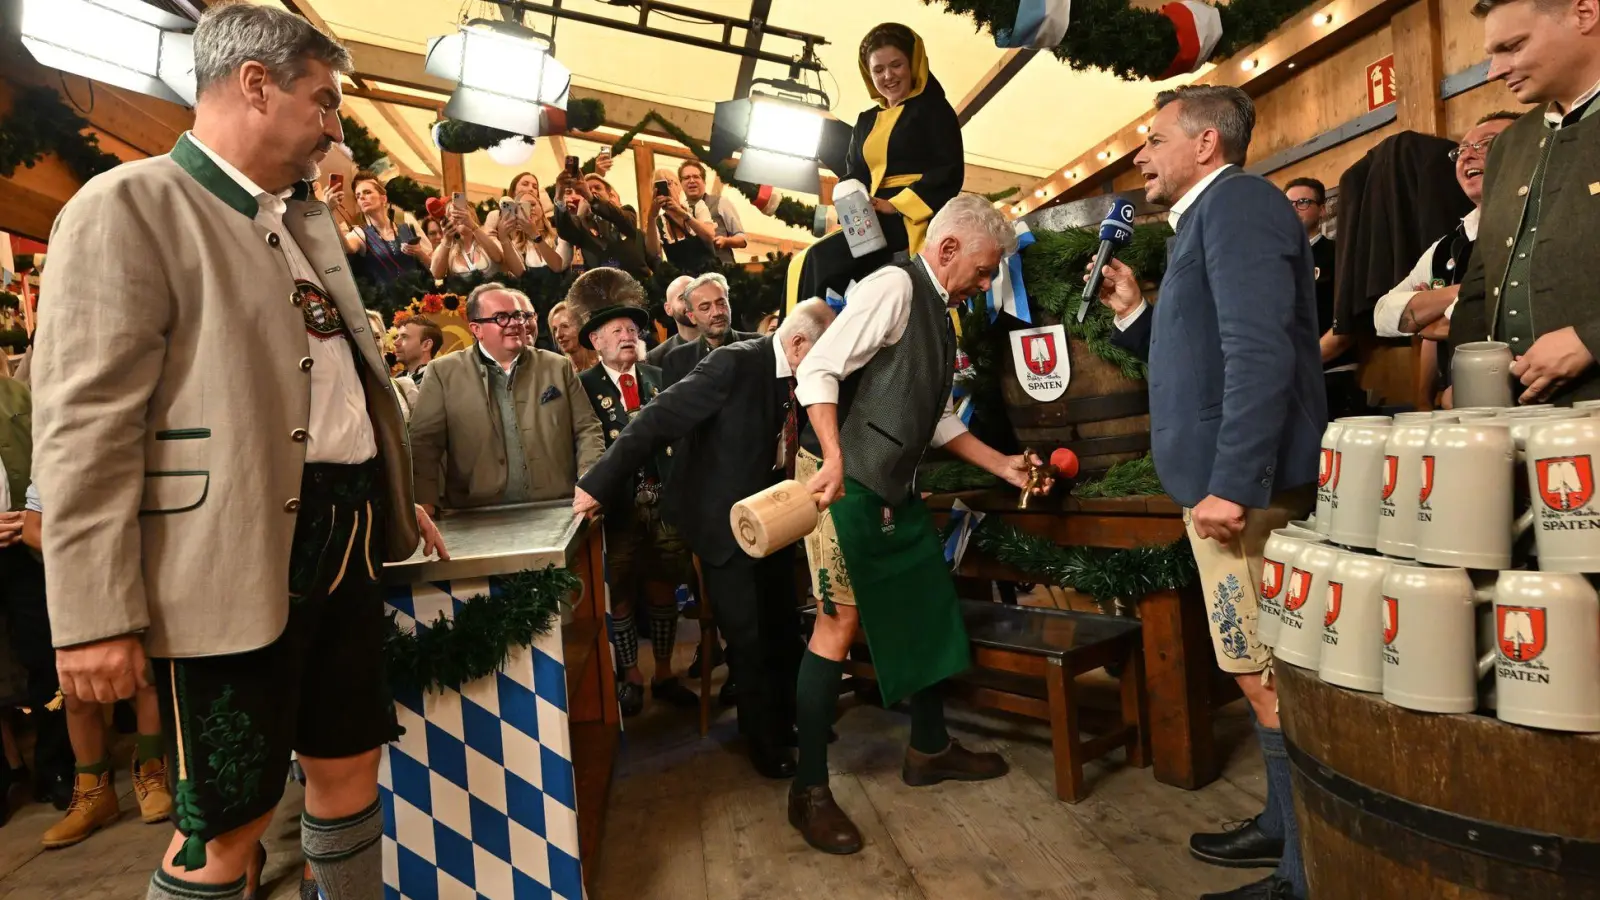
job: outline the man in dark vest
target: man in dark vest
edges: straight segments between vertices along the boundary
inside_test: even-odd
[[[694,580],[687,549],[677,530],[662,520],[660,502],[671,447],[638,465],[632,476],[632,503],[606,517],[607,581],[610,590],[613,640],[618,664],[617,692],[623,716],[634,716],[644,708],[643,677],[637,664],[638,642],[634,614],[639,599],[645,600],[656,667],[650,686],[653,697],[681,707],[698,706],[698,696],[681,683],[671,670],[678,618],[674,586]],[[642,334],[649,324],[643,287],[622,269],[599,267],[583,273],[569,291],[566,303],[577,319],[580,343],[596,352],[600,361],[579,376],[601,425],[607,449],[612,445],[631,419],[662,390],[661,370],[641,362],[645,347]]]
[[[910,697],[913,726],[901,776],[908,785],[922,786],[949,780],[980,780],[1004,776],[1008,766],[998,754],[966,751],[947,734],[937,684],[969,667],[968,642],[957,597],[930,514],[913,486],[917,465],[929,446],[939,447],[1020,487],[1026,483],[1029,466],[1022,456],[1004,456],[968,432],[949,404],[956,355],[949,308],[987,290],[1003,259],[1017,245],[1012,225],[981,197],[963,194],[945,205],[931,221],[923,249],[911,260],[877,270],[848,293],[845,309],[799,368],[797,396],[806,408],[822,457],[801,452],[797,473],[826,512],[807,548],[820,610],[797,684],[798,762],[789,797],[789,820],[812,846],[827,853],[850,854],[862,849],[862,835],[835,802],[828,787],[827,742],[839,692],[844,659],[860,626],[869,641],[886,706]]]
[[[1378,301],[1373,313],[1376,334],[1388,338],[1422,335],[1425,367],[1434,382],[1425,392],[1431,397],[1448,389],[1450,369],[1449,337],[1451,318],[1461,284],[1470,263],[1478,233],[1487,156],[1492,143],[1520,115],[1503,111],[1487,114],[1463,136],[1459,145],[1452,152],[1457,180],[1475,207],[1448,233],[1426,249],[1404,279]],[[1425,364],[1430,355],[1434,359],[1431,367]]]
[[[1600,23],[1594,0],[1479,0],[1472,12],[1483,19],[1490,80],[1501,79],[1521,102],[1540,104],[1497,137],[1488,159],[1479,239],[1452,318],[1451,347],[1487,338],[1507,342],[1516,358],[1510,370],[1525,388],[1518,402],[1557,402],[1600,398],[1600,373],[1594,365],[1600,346],[1600,294],[1590,269],[1594,236],[1600,224],[1600,132]]]
[[[1327,206],[1326,186],[1316,178],[1302,177],[1291,180],[1285,187],[1285,194],[1305,229],[1313,256],[1320,348],[1330,417],[1363,414],[1366,406],[1364,393],[1358,383],[1358,367],[1354,334],[1336,334],[1333,327],[1335,315],[1335,271],[1336,249],[1334,239],[1325,235],[1322,230]]]

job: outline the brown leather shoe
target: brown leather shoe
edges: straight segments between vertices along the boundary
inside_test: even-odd
[[[908,747],[902,770],[902,779],[909,786],[931,786],[947,780],[968,781],[990,780],[1008,774],[1009,766],[999,753],[968,751],[952,738],[948,747],[939,754],[929,755]]]
[[[788,800],[789,822],[799,831],[810,846],[823,852],[838,855],[847,855],[859,852],[863,846],[863,839],[858,829],[833,799],[830,789],[825,785],[802,788],[791,785]]]
[[[64,819],[42,835],[42,845],[48,849],[58,849],[74,845],[86,839],[99,829],[115,823],[118,818],[118,799],[114,790],[110,769],[100,775],[76,774],[70,806]]]

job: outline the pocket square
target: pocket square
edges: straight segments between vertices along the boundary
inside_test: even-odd
[[[555,386],[553,385],[548,387],[541,395],[540,400],[541,405],[551,402],[561,397],[563,393]]]

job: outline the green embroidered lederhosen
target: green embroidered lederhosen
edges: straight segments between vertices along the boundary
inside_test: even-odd
[[[204,843],[272,812],[282,797],[292,752],[319,759],[355,756],[394,740],[399,734],[382,654],[386,619],[378,574],[384,544],[379,465],[371,461],[358,466],[306,463],[291,557],[289,615],[283,632],[273,643],[256,650],[233,655],[152,661],[161,703],[163,732],[176,783],[174,821],[188,840],[174,862],[193,870],[205,865]]]
[[[895,508],[853,478],[845,478],[845,494],[830,506],[862,625],[865,631],[885,705],[965,671],[970,665],[969,645],[954,584],[948,571],[931,514],[916,493]]]

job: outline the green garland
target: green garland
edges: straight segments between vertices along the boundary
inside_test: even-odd
[[[414,633],[402,629],[392,612],[384,649],[391,684],[396,691],[433,691],[460,686],[491,674],[502,668],[517,648],[532,644],[537,637],[548,634],[558,621],[559,607],[582,583],[571,571],[550,566],[542,570],[490,577],[490,593],[466,599],[453,619],[439,618]]]
[[[1159,80],[1179,52],[1176,32],[1171,20],[1158,11],[1133,7],[1125,0],[1073,0],[1072,22],[1061,43],[1051,51],[1058,59],[1079,70],[1094,68],[1110,71],[1125,80]],[[1224,33],[1209,60],[1218,62],[1265,38],[1295,14],[1308,7],[1313,0],[1235,0],[1217,7]],[[1009,29],[1014,25],[1020,0],[922,0],[927,4],[941,3],[948,13],[971,16],[983,30]]]
[[[1103,498],[1158,495],[1165,492],[1156,473],[1152,457],[1148,454],[1142,457],[1117,463],[1107,470],[1101,478],[1079,484],[1072,491],[1073,495],[1082,498]]]
[[[1047,538],[1014,528],[992,515],[986,517],[973,532],[968,546],[1028,576],[1043,577],[1056,585],[1088,595],[1104,606],[1117,599],[1132,601],[1157,591],[1184,587],[1196,581],[1197,571],[1192,553],[1186,541],[1122,550],[1058,546]]]
[[[118,157],[101,149],[96,135],[83,133],[91,124],[65,104],[54,88],[35,86],[22,89],[16,93],[12,108],[0,122],[0,177],[10,178],[18,166],[31,168],[46,155],[55,154],[76,178],[84,182],[120,164]]]
[[[371,170],[376,163],[387,155],[380,143],[364,126],[347,116],[341,115],[340,120],[344,136],[344,144],[351,152],[352,160],[360,170]]]
[[[998,477],[978,467],[963,461],[949,461],[926,464],[920,467],[916,477],[917,490],[935,493],[947,493],[988,488],[1002,483]]]
[[[438,198],[443,196],[438,189],[418,183],[412,177],[401,175],[390,179],[384,186],[388,200],[391,205],[409,212],[420,221],[427,217],[426,201],[430,198]]]

